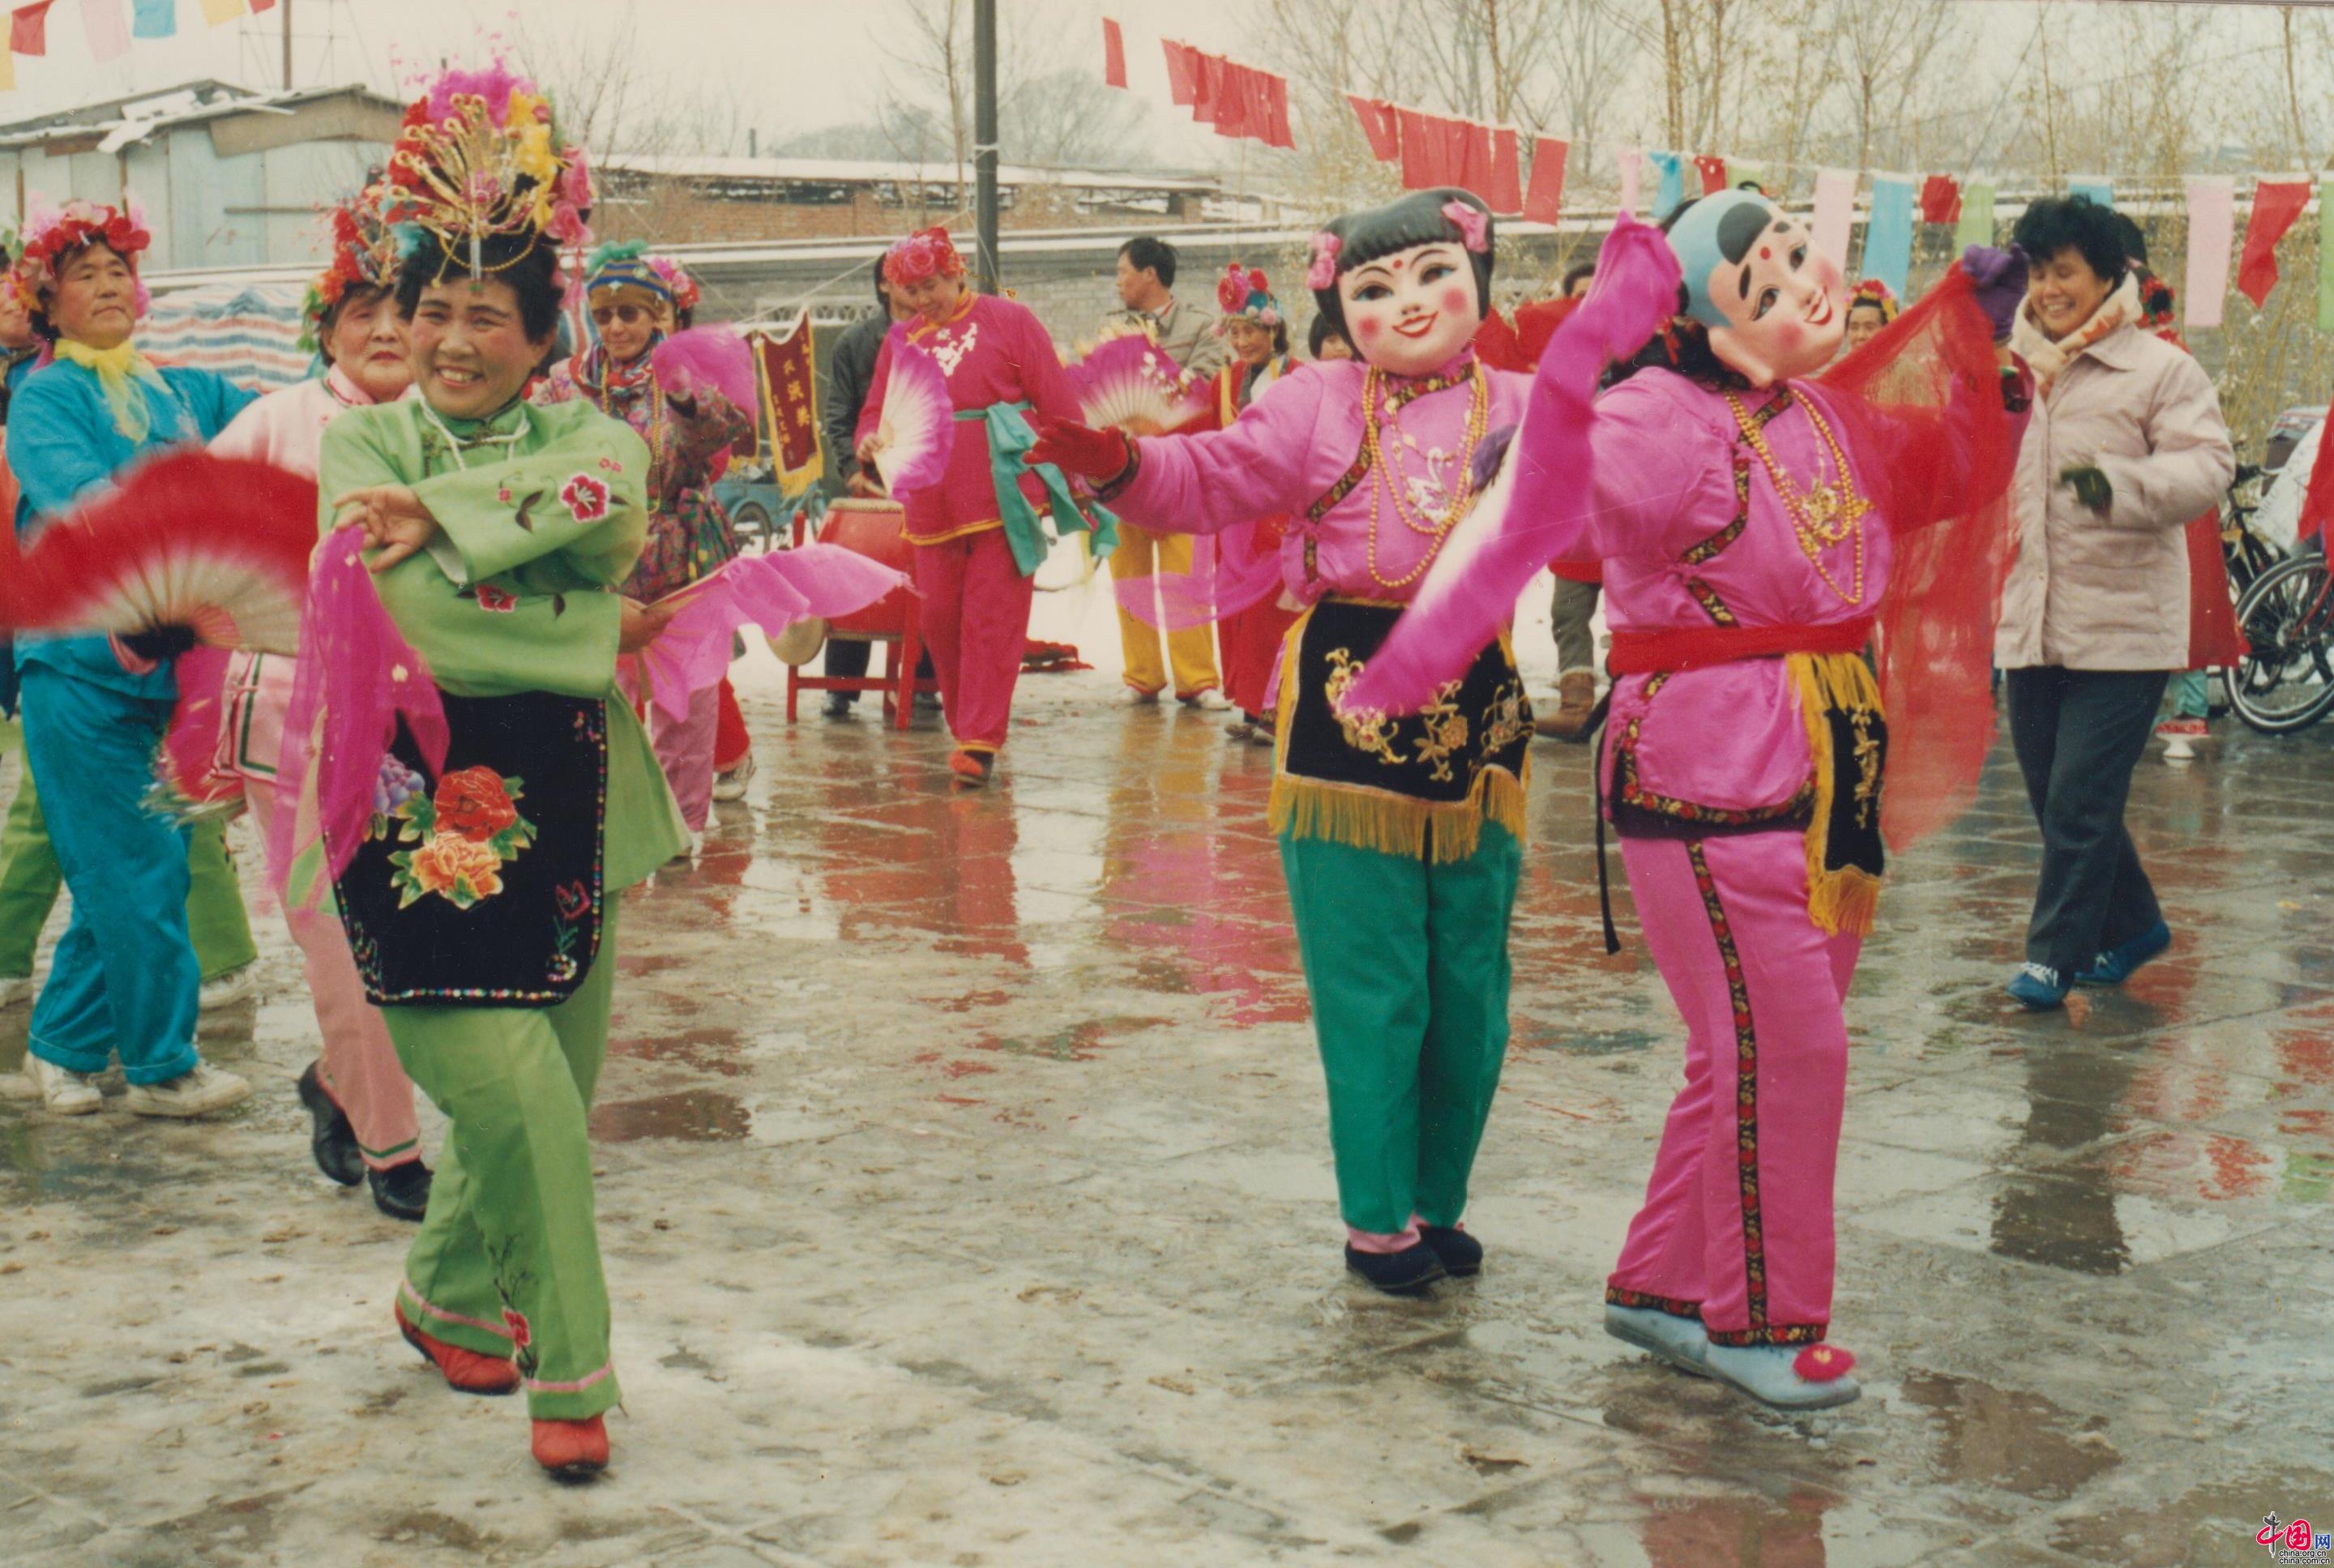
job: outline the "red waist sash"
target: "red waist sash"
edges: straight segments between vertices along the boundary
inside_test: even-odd
[[[1790,624],[1748,627],[1716,627],[1644,631],[1613,630],[1606,665],[1612,676],[1680,670],[1747,659],[1800,653],[1818,654],[1862,652],[1871,641],[1875,620],[1868,617],[1844,622],[1813,626]]]

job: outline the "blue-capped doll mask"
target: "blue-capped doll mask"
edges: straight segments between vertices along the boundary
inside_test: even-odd
[[[1686,313],[1707,329],[1712,353],[1759,388],[1814,372],[1834,359],[1846,328],[1845,280],[1837,262],[1816,250],[1808,228],[1762,197],[1749,191],[1728,190],[1700,199],[1686,208],[1668,231],[1669,245],[1680,262],[1686,294]]]

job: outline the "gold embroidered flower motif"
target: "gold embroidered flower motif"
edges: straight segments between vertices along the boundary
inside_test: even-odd
[[[1425,735],[1418,744],[1418,759],[1430,765],[1432,778],[1439,783],[1452,781],[1451,757],[1465,748],[1470,732],[1469,721],[1455,703],[1460,683],[1452,680],[1437,690],[1435,700],[1419,714],[1425,726]]]
[[[1871,732],[1873,712],[1868,707],[1857,706],[1849,717],[1854,733],[1853,755],[1859,774],[1854,792],[1858,828],[1870,828],[1873,813],[1880,805],[1882,790],[1882,743]]]
[[[575,520],[581,523],[595,523],[608,516],[610,491],[606,484],[590,475],[579,473],[570,478],[559,492],[559,498]]]
[[[1396,721],[1379,710],[1345,711],[1341,706],[1345,693],[1365,671],[1367,662],[1353,659],[1347,649],[1332,649],[1327,655],[1330,674],[1325,688],[1330,708],[1336,717],[1348,746],[1389,765],[1400,765],[1411,760],[1394,749]]]

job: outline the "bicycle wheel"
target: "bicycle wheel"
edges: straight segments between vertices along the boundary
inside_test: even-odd
[[[2240,601],[2236,618],[2252,649],[2238,665],[2223,671],[2223,682],[2231,705],[2248,726],[2264,734],[2283,735],[2304,729],[2334,709],[2334,582],[2325,557],[2312,553],[2289,558],[2260,575]]]

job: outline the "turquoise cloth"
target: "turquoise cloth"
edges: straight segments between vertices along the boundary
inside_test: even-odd
[[[1026,467],[1020,459],[1036,443],[1036,436],[1024,415],[1030,405],[1018,401],[996,403],[982,409],[960,410],[953,416],[958,422],[985,421],[992,476],[1004,531],[1021,576],[1033,576],[1046,560],[1053,539],[1075,532],[1090,532],[1093,559],[1105,559],[1117,545],[1116,518],[1097,502],[1082,510],[1059,468],[1047,463]],[[1035,475],[1045,486],[1054,526],[1050,535],[1018,483],[1024,474]]]
[[[1864,275],[1881,281],[1900,299],[1905,296],[1914,231],[1914,187],[1908,176],[1878,176],[1874,178],[1871,212],[1866,236],[1862,270]]]

